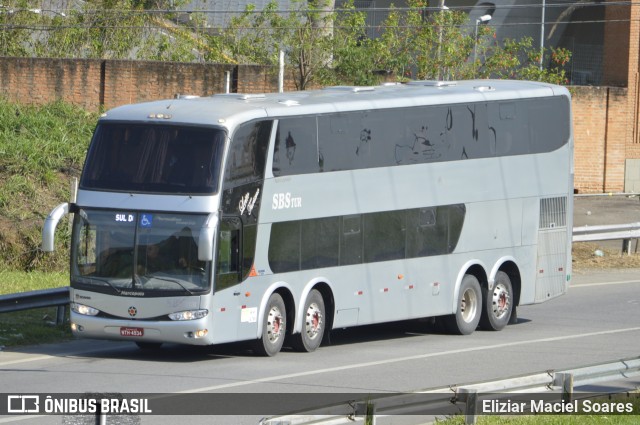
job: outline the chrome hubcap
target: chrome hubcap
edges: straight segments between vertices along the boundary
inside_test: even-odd
[[[475,317],[476,317],[478,305],[478,300],[476,292],[470,289],[467,289],[461,298],[461,315],[463,320],[468,323],[472,322]]]
[[[267,335],[270,342],[276,342],[282,335],[282,333],[285,328],[285,320],[280,310],[277,306],[273,306],[269,312],[267,319]]]
[[[505,285],[501,284],[496,284],[493,290],[492,297],[492,308],[493,314],[495,318],[500,319],[504,317],[508,313],[510,306],[511,302],[510,295]]]
[[[306,313],[305,324],[305,331],[309,339],[314,339],[320,335],[322,331],[323,325],[323,316],[321,311],[316,303],[311,303],[308,308]]]

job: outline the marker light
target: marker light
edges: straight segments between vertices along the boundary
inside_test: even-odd
[[[96,316],[100,311],[94,308],[81,304],[75,303],[71,303],[71,307],[73,311],[79,314],[83,315],[92,316]]]
[[[200,319],[208,315],[208,310],[205,309],[201,310],[191,310],[172,313],[168,315],[169,319],[176,321],[195,320]]]

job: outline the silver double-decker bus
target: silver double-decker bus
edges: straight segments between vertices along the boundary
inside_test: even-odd
[[[79,337],[135,341],[143,349],[166,343],[205,345],[252,340],[256,354],[277,355],[284,343],[300,351],[315,351],[331,329],[433,316],[454,334],[470,334],[479,327],[496,331],[515,321],[517,306],[543,302],[566,292],[570,283],[573,176],[573,149],[570,94],[564,87],[534,82],[478,80],[454,82],[421,81],[373,87],[333,87],[314,91],[179,98],[118,107],[105,113],[98,121],[82,173],[75,202],[61,204],[45,219],[42,249],[53,250],[56,224],[67,213],[73,213],[70,272],[72,332]]]

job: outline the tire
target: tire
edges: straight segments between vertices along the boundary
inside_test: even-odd
[[[513,325],[518,323],[517,307],[516,305],[512,305],[512,310],[511,315],[509,321],[509,325]]]
[[[490,291],[486,288],[482,287],[483,301],[484,307],[482,313],[481,322],[481,327],[486,330],[495,331],[500,331],[510,322],[513,311],[513,294],[512,285],[509,277],[506,273],[499,271],[496,276],[492,290]]]
[[[313,289],[308,295],[303,307],[304,317],[301,332],[292,336],[292,345],[295,350],[301,352],[313,352],[319,347],[322,341],[325,328],[325,307],[323,298],[319,291]]]
[[[467,335],[473,333],[478,326],[481,315],[481,306],[482,294],[479,282],[475,276],[466,274],[463,278],[460,288],[456,313],[445,317],[444,322],[446,329],[451,333],[459,335]]]
[[[264,313],[261,336],[254,344],[254,353],[261,356],[267,356],[271,357],[276,355],[282,348],[286,332],[286,308],[282,298],[278,293],[273,293],[269,299]]]

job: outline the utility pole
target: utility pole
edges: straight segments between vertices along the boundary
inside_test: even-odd
[[[546,0],[542,0],[541,17],[541,22],[540,45],[540,63],[539,65],[541,71],[543,67],[544,44],[545,22],[545,18]]]
[[[437,80],[441,79],[440,69],[441,70],[440,62],[441,56],[441,48],[443,40],[443,30],[442,25],[439,25],[438,32],[438,40],[437,57],[438,61],[437,76]],[[448,9],[445,5],[445,0],[439,0],[439,13],[444,13],[445,10]]]

